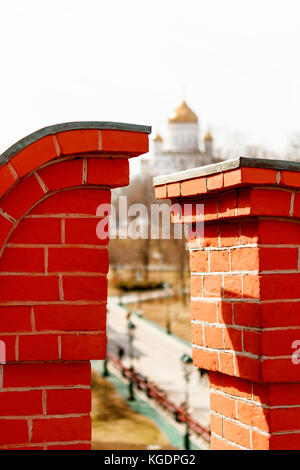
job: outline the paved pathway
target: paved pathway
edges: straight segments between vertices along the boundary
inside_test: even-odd
[[[191,347],[183,342],[167,334],[141,318],[133,316],[132,321],[136,326],[133,346],[135,359],[134,364],[135,369],[147,377],[167,392],[171,400],[177,404],[183,403],[184,398],[185,385],[180,357],[185,353],[191,355]],[[117,355],[117,347],[121,346],[125,349],[124,363],[129,365],[128,350],[128,339],[126,313],[126,309],[118,305],[118,297],[110,297],[108,305],[109,310],[108,317],[108,351]],[[205,426],[209,426],[209,394],[208,381],[206,377],[201,379],[197,368],[193,368],[190,385],[190,406],[194,411],[194,416]]]

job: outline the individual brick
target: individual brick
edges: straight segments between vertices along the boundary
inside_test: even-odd
[[[8,336],[3,335],[1,336],[0,337],[0,341],[1,341],[5,343],[5,350],[6,358],[5,356],[6,362],[16,361],[16,336],[14,335],[6,335]]]
[[[21,335],[19,338],[19,361],[32,361],[39,360],[37,361],[55,360],[59,360],[58,341],[58,336],[53,334],[45,335]]]
[[[224,349],[228,349],[236,351],[242,351],[242,333],[240,329],[239,329],[227,327],[224,330]]]
[[[50,214],[60,214],[67,215],[71,214],[90,215],[96,216],[97,209],[100,204],[110,204],[110,191],[105,189],[78,188],[62,192],[52,195],[36,206],[30,213],[39,215]]]
[[[1,208],[16,220],[22,216],[36,203],[41,199],[42,199],[45,194],[42,188],[34,175],[32,175],[18,183],[16,187],[5,196],[1,202]]]
[[[223,375],[222,373],[223,392],[227,394],[242,398],[251,399],[252,395],[252,384],[249,380],[245,380],[238,377],[234,377],[229,375]]]
[[[203,276],[203,293],[204,297],[218,297],[222,296],[222,276],[215,275],[212,275],[208,276]]]
[[[190,255],[190,270],[193,272],[208,272],[208,252],[204,251],[192,251]]]
[[[85,413],[89,413],[91,410],[91,389],[70,389],[68,390],[47,390],[47,414],[50,415],[60,414]]]
[[[90,416],[80,416],[78,417],[39,419],[33,419],[32,436],[32,442],[37,443],[41,442],[78,441],[91,440],[91,429]]]
[[[207,176],[207,188],[208,190],[212,190],[221,189],[223,186],[223,173],[219,173],[215,175],[211,175]]]
[[[59,244],[61,241],[61,220],[53,218],[23,218],[19,223],[16,228],[12,233],[9,240],[10,243],[23,244]]]
[[[181,195],[184,196],[194,196],[199,194],[203,194],[207,192],[206,181],[206,177],[201,177],[199,178],[192,179],[190,180],[182,181],[181,186]]]
[[[191,315],[193,320],[198,320],[213,323],[217,321],[217,307],[216,303],[212,302],[196,301],[191,301]]]
[[[96,231],[99,218],[70,218],[65,220],[65,244],[79,244],[102,245],[107,245],[109,240],[108,237],[102,240],[97,237]]]
[[[211,438],[211,450],[228,450],[233,451],[231,450],[236,450],[239,448],[234,444],[229,442],[216,436],[212,435]]]
[[[125,155],[136,156],[149,152],[149,144],[148,135],[144,133],[127,131],[115,130],[101,130],[102,151],[108,152],[112,152],[117,154],[124,153]]]
[[[12,230],[13,226],[13,222],[9,220],[0,213],[0,248],[1,248],[11,230]]]
[[[261,332],[244,330],[243,333],[243,339],[244,351],[256,355],[260,355],[261,351],[261,336],[262,336]]]
[[[211,413],[210,418],[210,422],[211,432],[219,435],[222,436],[223,430],[223,418],[215,414]]]
[[[263,431],[269,431],[269,414],[270,416],[269,410],[261,406],[244,401],[240,400],[237,400],[237,418],[240,422],[249,426],[252,426],[259,429]]]
[[[11,444],[24,443],[24,444],[29,442],[28,424],[26,419],[16,419],[18,420],[10,419],[0,419],[0,441],[2,445]]]
[[[58,248],[49,248],[48,253],[48,273],[55,272],[89,272],[106,274],[109,268],[108,251],[105,249],[77,248],[69,247],[65,248],[62,246]]]
[[[225,374],[231,375],[235,375],[235,368],[234,366],[235,362],[234,355],[231,353],[224,352],[220,352],[220,371]]]
[[[238,423],[233,422],[228,420],[224,420],[223,429],[224,427],[224,437],[228,440],[247,448],[250,449],[250,432],[249,428],[242,426]]]
[[[256,275],[246,274],[242,276],[243,290],[243,297],[246,298],[253,299],[257,299],[261,298],[261,295],[263,295],[263,288],[261,284],[261,279],[259,275]]]
[[[239,248],[231,250],[231,271],[251,271],[259,269],[260,257],[260,253],[258,248]]]
[[[297,270],[298,266],[298,248],[266,248],[264,247],[259,249],[259,264],[261,270]]]
[[[201,297],[202,295],[202,277],[200,276],[196,276],[196,275],[191,277],[191,281],[190,285],[191,295],[193,297]]]
[[[122,158],[88,158],[88,163],[87,184],[94,184],[112,187],[118,187],[127,186],[129,183],[129,163],[128,159]]]
[[[221,327],[210,326],[204,325],[204,330],[205,346],[208,347],[220,349],[224,348],[223,347],[223,328]]]
[[[290,299],[297,299],[299,296],[299,291],[300,273],[289,274],[287,273],[282,274],[261,274],[260,280],[261,300]]]
[[[239,244],[239,224],[237,223],[221,223],[220,226],[220,238],[221,246],[224,247],[231,247]]]
[[[238,298],[242,297],[242,279],[240,275],[225,275],[224,278],[224,296],[227,298]]]
[[[284,170],[282,171],[281,172],[281,184],[285,186],[290,186],[296,188],[300,188],[300,179],[299,172],[289,171]]]
[[[67,276],[63,275],[63,282],[64,300],[91,300],[106,301],[107,297],[107,281],[106,277],[102,276],[97,277],[93,276]]]
[[[155,198],[158,199],[163,199],[167,198],[167,186],[165,185],[160,185],[162,186],[157,186],[154,188],[155,192]]]
[[[0,301],[52,301],[59,300],[58,277],[40,276],[31,276],[25,275],[21,276],[15,275],[8,275],[10,276],[5,276],[0,285]]]
[[[300,340],[300,326],[299,329],[286,329],[278,330],[264,331],[261,337],[261,346],[262,354],[268,356],[281,356],[292,355],[295,350],[292,346],[294,342]]]
[[[50,330],[57,331],[105,331],[106,319],[106,307],[97,305],[40,305],[34,307],[35,327],[37,331]]]
[[[227,251],[211,251],[210,254],[210,271],[213,272],[227,272],[230,270],[229,267],[229,252]]]
[[[203,344],[203,336],[202,325],[198,324],[192,324],[191,333],[192,339],[192,343],[198,345],[198,346],[202,346]]]
[[[234,191],[235,192],[231,192],[223,194],[222,196],[218,198],[218,219],[222,218],[233,217],[235,216],[235,211],[237,204],[236,196],[236,192]]]
[[[214,371],[218,370],[218,363],[219,365],[218,358],[218,353],[213,351],[209,351],[204,349],[199,349],[194,347],[192,351],[192,356],[195,367],[196,366],[202,369],[210,370]]]
[[[54,386],[91,385],[91,367],[90,363],[64,362],[66,363],[42,363],[38,364],[34,363],[28,364],[7,364],[3,366],[3,387],[7,388],[16,387],[31,387]]]
[[[232,304],[231,302],[227,302],[223,301],[218,303],[218,321],[228,325],[228,324],[232,324],[232,320],[233,316],[232,311]]]
[[[72,130],[60,132],[56,135],[62,155],[66,155],[86,153],[91,152],[98,152],[99,148],[98,139],[99,141],[98,132],[100,132],[96,129],[86,129],[84,130]]]
[[[106,355],[106,334],[93,334],[67,335],[68,334],[62,336],[62,360],[101,360],[105,359]]]
[[[38,171],[39,176],[41,177],[47,188],[51,191],[76,186],[81,186],[83,179],[83,163],[81,159],[65,161],[50,165]]]
[[[0,416],[14,416],[21,415],[19,416],[43,414],[42,391],[4,391],[0,393]]]
[[[53,138],[53,136],[46,136],[36,141],[29,145],[25,148],[17,153],[10,161],[20,177],[25,175],[49,161],[57,157],[57,152]]]
[[[233,186],[243,184],[264,184],[264,185],[277,183],[277,170],[260,168],[241,168],[224,172],[224,187]]]
[[[229,397],[215,393],[211,392],[213,393],[210,393],[210,404],[211,410],[212,410],[224,416],[234,419],[236,418],[236,400],[231,397]]]
[[[233,306],[234,312],[234,323],[238,325],[246,326],[251,327],[260,327],[262,322],[261,317],[262,316],[261,309],[265,307],[257,303],[249,302],[250,303],[244,302],[235,302]]]
[[[0,197],[2,197],[11,186],[16,182],[16,178],[13,175],[10,169],[8,164],[6,164],[0,167]]]
[[[0,271],[4,272],[25,273],[43,273],[45,270],[45,256],[43,248],[24,248],[6,247],[4,251],[0,260]]]
[[[259,243],[266,244],[300,244],[300,234],[299,225],[293,221],[269,220],[261,220],[258,224],[258,233]]]
[[[31,331],[31,321],[30,316],[31,312],[31,308],[26,306],[0,306],[0,328],[1,332],[9,333],[18,332],[27,332]]]
[[[250,197],[251,203],[251,214],[258,215],[289,216],[291,205],[292,192],[275,189],[252,189]]]

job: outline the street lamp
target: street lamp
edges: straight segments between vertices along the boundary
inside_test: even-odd
[[[108,365],[109,358],[108,355],[108,346],[107,344],[107,349],[106,356],[103,363],[103,370],[102,375],[103,377],[107,377],[109,376]],[[107,317],[109,313],[109,308],[107,306],[106,312],[107,310]]]
[[[129,345],[129,355],[131,364],[130,367],[130,372],[129,389],[129,393],[128,400],[130,401],[134,401],[135,399],[134,393],[133,390],[133,374],[134,370],[133,363],[134,356],[133,352],[133,348],[134,330],[136,327],[131,321],[130,316],[131,316],[130,312],[128,312],[127,317],[128,341]]]
[[[170,308],[170,304],[168,304],[166,310],[166,330],[167,334],[171,334],[171,319]]]
[[[190,443],[189,436],[190,438],[189,427],[188,417],[189,399],[189,385],[190,377],[192,370],[193,361],[191,357],[187,354],[183,354],[180,359],[182,364],[185,382],[185,398],[186,420],[186,430],[184,438],[185,450],[190,450]]]

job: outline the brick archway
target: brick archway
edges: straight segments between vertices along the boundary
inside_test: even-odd
[[[112,123],[91,122],[87,123],[69,123],[48,127],[25,138],[6,151],[0,158],[0,340],[6,344],[6,365],[0,365],[0,448],[61,449],[90,449],[91,430],[90,415],[90,359],[104,359],[106,351],[105,319],[106,315],[108,257],[107,242],[99,240],[95,233],[99,218],[95,214],[100,203],[110,203],[110,189],[129,184],[129,158],[148,152],[149,127]]]

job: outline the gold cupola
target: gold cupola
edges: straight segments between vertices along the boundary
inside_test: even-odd
[[[206,141],[210,141],[210,143],[213,139],[213,138],[210,132],[208,130],[205,136],[204,135],[204,140]]]
[[[162,136],[158,133],[156,133],[153,138],[153,140],[152,138],[153,142],[158,142],[162,143],[163,141],[163,140]]]
[[[170,114],[168,119],[169,123],[197,123],[198,119],[196,115],[189,107],[184,100],[183,100],[177,108]]]

